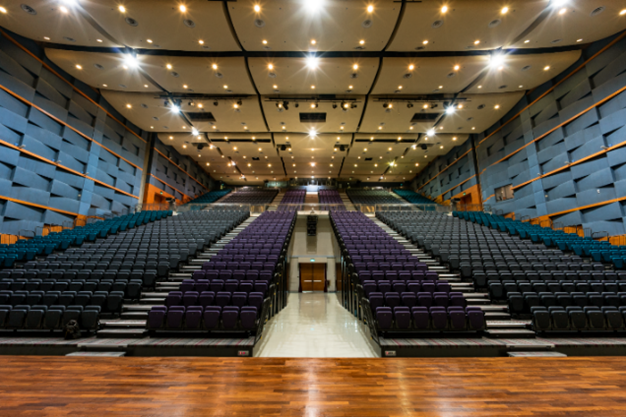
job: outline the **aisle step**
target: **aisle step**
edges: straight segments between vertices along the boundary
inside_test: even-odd
[[[488,329],[484,332],[490,337],[497,338],[535,338],[536,336],[535,332],[530,330],[522,329]]]
[[[146,320],[123,320],[101,320],[100,322],[106,329],[113,328],[144,328],[146,325]]]
[[[101,330],[96,332],[96,337],[101,338],[134,338],[145,337],[148,333],[147,329],[143,328],[144,329],[134,329],[121,329]]]
[[[555,352],[549,351],[541,352],[534,351],[536,352],[507,352],[508,357],[567,357],[567,355],[559,352]]]
[[[506,312],[502,311],[503,312],[496,311],[498,312],[491,312],[487,311],[484,313],[486,321],[487,320],[506,320],[511,318],[510,314]]]
[[[156,305],[164,305],[166,297],[167,296],[162,296],[164,297],[159,297],[143,298],[139,300],[140,304],[143,305],[151,305],[149,306]]]
[[[526,329],[531,324],[530,321],[517,321],[509,320],[511,321],[501,320],[486,320],[486,327],[492,329],[514,329],[512,328],[521,329]]]
[[[136,320],[147,319],[148,315],[148,311],[127,311],[121,313],[120,318],[122,320]]]
[[[67,354],[66,356],[81,357],[122,357],[126,356],[126,352],[86,352],[82,351],[80,352],[75,352]]]

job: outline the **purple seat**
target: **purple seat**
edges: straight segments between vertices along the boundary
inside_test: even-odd
[[[263,269],[266,271],[274,271],[276,264],[273,262],[265,262],[264,265]]]
[[[200,279],[195,282],[195,291],[199,292],[200,293],[204,291],[208,291],[210,287],[210,283],[211,282],[206,279]]]
[[[239,269],[239,262],[234,262],[228,262],[227,265],[226,269],[232,271]]]
[[[401,295],[402,305],[409,307],[413,307],[417,305],[417,297],[415,293],[411,292],[402,292]]]
[[[206,271],[206,270],[210,270],[214,269],[215,263],[213,262],[205,262],[202,267],[202,269]]]
[[[167,307],[181,305],[182,303],[183,293],[180,291],[173,291],[167,294],[165,301],[165,304]]]
[[[195,282],[194,280],[186,279],[181,283],[180,287],[180,291],[184,293],[189,291],[193,291]]]
[[[432,323],[434,329],[439,330],[445,330],[447,326],[448,319],[448,315],[446,311],[445,307],[436,306],[434,307],[430,307],[429,310]]]
[[[363,287],[366,298],[367,297],[373,292],[377,292],[377,285],[375,281],[366,281],[363,283]]]
[[[407,288],[408,292],[411,292],[416,294],[419,292],[421,292],[421,283],[418,281],[409,281],[407,284]]]
[[[450,328],[453,330],[466,330],[466,315],[463,307],[458,307],[452,306],[448,308],[448,314],[450,321]]]
[[[234,306],[242,307],[247,304],[247,302],[248,294],[244,292],[234,292],[231,301]]]
[[[383,293],[384,294],[391,291],[391,282],[386,280],[382,280],[384,281],[378,281],[378,291]]]
[[[425,330],[429,328],[430,319],[430,315],[427,307],[417,306],[419,307],[412,307],[411,310],[414,326],[417,330]]]
[[[417,302],[419,306],[426,307],[431,307],[433,304],[432,293],[418,292],[417,295]]]
[[[433,295],[434,305],[439,306],[447,307],[449,304],[449,298],[447,293],[438,292],[434,292]]]
[[[237,291],[239,286],[239,281],[234,279],[231,279],[226,281],[224,287],[224,291],[233,292]]]
[[[251,292],[248,296],[248,302],[249,306],[253,306],[257,308],[257,311],[260,311],[263,303],[264,298],[264,294],[260,292]]]
[[[196,304],[197,302],[199,297],[199,293],[196,291],[188,291],[183,294],[182,302],[185,307],[191,306]]]
[[[450,305],[455,306],[466,307],[467,305],[467,301],[461,292],[450,292]]]
[[[410,272],[411,271],[399,271],[398,274],[398,279],[406,282],[412,280],[412,276]]]
[[[403,269],[403,267],[402,263],[396,262],[392,262],[391,267],[392,270],[399,271]]]
[[[204,307],[212,305],[214,301],[215,297],[215,292],[211,291],[203,291],[202,293],[201,291],[197,304]]]
[[[256,281],[254,285],[254,291],[256,292],[260,292],[264,294],[266,294],[268,288],[268,284],[266,281],[262,281],[258,280],[260,281]]]
[[[199,270],[194,272],[192,276],[193,280],[197,281],[197,280],[205,278],[206,272],[205,270]]]
[[[240,316],[242,327],[246,330],[252,330],[256,328],[257,311],[257,307],[253,306],[245,306],[241,308]]]
[[[415,270],[411,272],[412,278],[414,280],[423,281],[425,278],[424,272],[422,271]]]
[[[230,279],[232,279],[232,270],[221,270],[219,275],[219,279],[226,281]]]
[[[434,271],[427,271],[425,274],[425,279],[434,281],[438,280],[438,273]]]
[[[239,281],[245,280],[246,278],[246,271],[242,270],[237,270],[233,272],[233,279]]]
[[[394,292],[401,293],[406,291],[406,286],[407,288],[405,281],[401,281],[397,280],[396,281],[392,281],[392,289]]]
[[[260,271],[259,274],[258,280],[262,280],[264,281],[271,282],[273,277],[273,272],[271,271]]]
[[[382,293],[378,292],[371,292],[368,297],[372,311],[375,312],[378,307],[380,307],[384,306],[384,298]]]
[[[245,261],[239,263],[239,270],[246,271],[250,270],[251,268],[251,262]]]
[[[215,299],[215,303],[217,306],[224,307],[228,305],[230,303],[231,299],[231,292],[227,292],[219,291],[221,292],[217,292]]]
[[[186,309],[184,306],[172,306],[167,310],[166,324],[167,328],[172,329],[178,329],[182,328],[183,319]]]
[[[386,271],[385,274],[385,279],[391,281],[399,280],[398,279],[398,271]]]
[[[211,281],[210,288],[211,291],[216,292],[221,291],[224,287],[224,281],[220,279],[216,279]]]
[[[254,282],[252,281],[241,281],[239,284],[239,291],[242,292],[249,293],[253,290]]]
[[[436,290],[437,292],[441,292],[450,293],[451,289],[451,285],[447,282],[441,281],[437,281],[436,284]]]
[[[399,293],[395,292],[388,292],[384,294],[385,300],[385,305],[392,308],[396,307],[400,305],[401,301]]]
[[[149,329],[159,329],[163,327],[164,320],[167,313],[167,306],[153,306],[149,312],[148,315],[147,325]]]
[[[217,328],[219,325],[221,313],[221,307],[217,306],[206,306],[203,315],[204,327],[209,330]]]
[[[236,306],[225,306],[222,311],[222,322],[224,329],[232,329],[236,328],[239,316],[239,312],[240,308]]]
[[[199,306],[191,306],[186,309],[185,315],[185,329],[195,330],[199,329],[201,324],[203,312],[203,307]]]
[[[414,271],[416,268],[416,264],[413,262],[403,262],[403,270],[408,271]]]
[[[425,281],[423,282],[422,283],[422,292],[427,292],[432,294],[435,290],[436,288],[434,283],[430,281]]]
[[[389,307],[378,307],[375,312],[377,321],[380,329],[385,330],[390,329],[392,324],[392,309]]]
[[[263,266],[264,262],[260,261],[254,261],[256,262],[252,262],[250,269],[253,270],[261,271],[263,268]]]
[[[478,307],[466,307],[466,311],[469,327],[474,330],[484,330],[485,326],[485,319],[484,312]]]
[[[258,279],[259,277],[259,272],[256,270],[250,270],[246,271],[246,278],[247,280],[251,280],[253,281]]]
[[[410,327],[411,313],[409,307],[398,306],[393,308],[395,324],[398,329],[407,329]]]
[[[219,271],[213,270],[208,270],[205,275],[206,279],[212,282],[214,280],[219,279]]]
[[[214,270],[220,271],[226,269],[226,262],[215,262]]]

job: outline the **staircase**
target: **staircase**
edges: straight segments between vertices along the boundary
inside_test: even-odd
[[[148,313],[153,306],[164,305],[166,297],[170,291],[178,291],[183,279],[190,279],[194,271],[201,269],[203,264],[208,261],[229,242],[248,226],[251,222],[255,220],[256,216],[251,216],[217,242],[180,267],[179,271],[170,271],[168,278],[164,281],[157,282],[154,291],[142,291],[141,298],[135,303],[128,302],[123,305],[120,319],[102,320],[103,329],[98,331],[96,335],[100,338],[139,338],[147,336],[146,322]]]
[[[344,190],[339,190],[339,193],[342,200],[348,211],[355,211],[356,209],[347,195],[346,191]]]
[[[284,189],[280,189],[279,193],[277,194],[270,204],[272,207],[269,208],[268,211],[276,211],[277,207],[281,202],[286,192]]]

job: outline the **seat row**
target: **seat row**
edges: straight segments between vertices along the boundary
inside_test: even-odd
[[[483,288],[492,282],[509,281],[560,281],[564,280],[575,281],[608,280],[626,280],[626,273],[609,271],[603,271],[543,271],[539,272],[533,271],[517,271],[512,273],[508,272],[498,272],[492,271],[484,273],[475,273],[473,277],[476,285]]]
[[[223,307],[217,306],[191,306],[187,307],[183,306],[174,306],[170,307],[162,306],[155,306],[148,312],[147,327],[150,330],[246,330],[251,331],[256,329],[258,324],[257,308],[250,306],[246,307],[228,306]]]
[[[263,292],[248,292],[212,291],[171,291],[166,298],[165,305],[168,307],[179,305],[190,306],[195,305],[199,305],[204,307],[212,305],[216,305],[222,307],[230,305],[241,307],[248,305],[257,307],[259,311],[265,297]]]
[[[590,292],[626,292],[626,281],[602,280],[594,281],[596,280],[577,281],[562,280],[558,281],[514,281],[488,282],[489,293],[492,300],[499,300],[506,299],[508,293],[521,292],[534,292],[538,293],[545,292],[564,292],[568,293],[579,292],[585,293]]]
[[[445,281],[413,281],[415,280],[406,281],[396,280],[398,281],[381,280],[381,281],[365,280],[362,285],[366,295],[372,292],[380,292],[384,294],[388,292],[411,292],[416,293],[421,292],[432,293],[436,292],[451,293],[451,285]]]
[[[62,330],[70,320],[77,320],[80,330],[97,330],[99,326],[100,306],[81,306],[73,305],[69,306],[23,305],[0,305],[0,329],[11,330]]]
[[[140,295],[142,284],[142,280],[112,279],[91,279],[87,280],[79,279],[70,280],[66,279],[47,279],[43,280],[39,279],[0,279],[0,290],[23,291],[72,291],[76,292],[85,291],[89,291],[93,292],[97,291],[110,292],[115,291],[124,293],[124,297],[128,299],[138,299]]]
[[[233,292],[237,291],[247,293],[254,292],[252,291],[265,293],[269,287],[269,281],[265,280],[258,280],[254,281],[250,280],[243,280],[231,279],[227,280],[217,279],[210,281],[206,279],[202,280],[184,280],[180,287],[180,291],[196,291],[200,292],[205,291],[224,291]]]
[[[532,319],[533,329],[537,332],[610,332],[610,333],[626,331],[626,307],[602,306],[604,307],[590,306],[583,307],[575,306],[570,306],[566,307],[556,306],[547,307],[541,306],[536,306],[532,308]]]
[[[570,293],[562,292],[543,292],[539,293],[533,292],[516,293],[512,292],[507,295],[510,313],[515,314],[527,314],[531,311],[532,307],[539,306],[549,307],[554,306],[559,306],[563,307],[576,306],[580,307],[591,306],[601,307],[604,306],[611,306],[615,307],[626,306],[626,292],[621,292],[617,293],[613,292],[589,292],[585,293],[581,292],[574,292]]]
[[[117,313],[121,312],[124,294],[122,291],[113,291],[109,292],[103,291],[41,291],[37,290],[33,291],[18,291],[2,290],[0,293],[0,304],[5,305],[29,305],[64,306],[77,305],[85,307],[89,305],[100,307],[103,312],[112,313]]]
[[[485,323],[484,314],[479,307],[457,307],[459,306],[443,307],[436,306],[430,307],[406,307],[398,306],[393,308],[389,307],[377,307],[375,310],[375,318],[379,329],[383,331],[390,330],[401,330],[412,329],[422,331],[438,332],[453,331],[482,331],[485,327]]]
[[[396,292],[389,292],[385,293],[379,292],[369,292],[368,297],[371,306],[374,311],[376,307],[383,306],[395,307],[400,305],[409,307],[420,306],[426,307],[437,306],[447,307],[450,306],[458,306],[463,307],[467,306],[467,302],[462,293],[458,292],[447,293],[443,292],[436,292],[432,293],[424,292],[404,292],[400,293]]]
[[[439,277],[436,271],[411,270],[397,271],[384,271],[380,270],[378,271],[361,271],[357,274],[360,282],[362,283],[367,280],[380,281],[380,280],[397,281],[437,281]]]
[[[194,280],[206,279],[210,281],[217,279],[228,280],[226,279],[247,280],[253,281],[260,280],[271,281],[273,276],[273,272],[269,270],[236,270],[232,271],[228,270],[219,271],[213,270],[201,270],[194,271],[192,278]]]

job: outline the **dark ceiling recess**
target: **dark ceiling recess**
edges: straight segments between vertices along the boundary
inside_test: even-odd
[[[300,113],[300,122],[303,123],[325,123],[326,121],[326,113]]]
[[[415,113],[412,119],[411,118],[411,122],[429,121],[433,121],[435,120],[439,117],[440,113]]]
[[[216,121],[214,117],[211,112],[187,112],[185,113],[191,122],[214,122]]]

